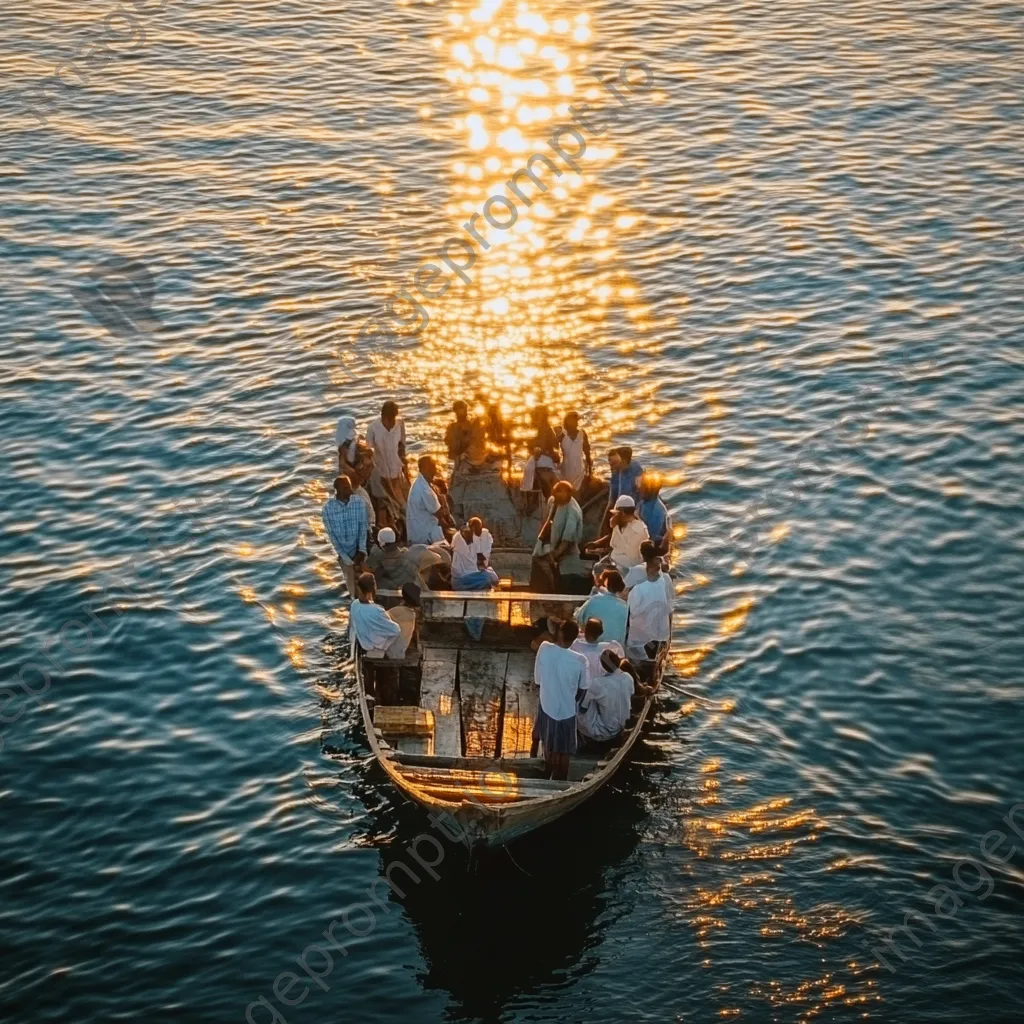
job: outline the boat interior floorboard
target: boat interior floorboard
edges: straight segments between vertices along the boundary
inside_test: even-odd
[[[523,758],[529,755],[532,739],[533,726],[537,710],[537,691],[533,683],[534,656],[532,652],[515,651],[508,654],[508,661],[506,670],[500,754],[505,758]]]
[[[459,757],[462,751],[459,697],[456,691],[456,676],[459,651],[424,646],[420,687],[420,705],[434,713],[434,729],[433,754],[446,757]]]
[[[497,755],[501,706],[508,656],[506,652],[487,650],[463,649],[459,654],[459,690],[463,732],[463,753],[468,757]]]

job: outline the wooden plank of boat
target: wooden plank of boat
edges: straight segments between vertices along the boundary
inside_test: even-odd
[[[459,669],[459,687],[465,757],[479,756],[492,757],[497,755],[499,718],[508,656],[507,652],[471,649],[463,649],[460,654]]]
[[[484,599],[477,600],[467,600],[465,604],[465,614],[467,618],[472,617],[496,620],[507,617],[508,602],[502,602]]]
[[[504,758],[525,758],[529,756],[532,739],[532,734],[537,708],[537,690],[533,683],[533,672],[535,656],[532,652],[521,651],[509,653],[505,677],[505,694],[500,755]]]
[[[433,754],[457,758],[462,752],[459,698],[455,691],[458,656],[456,649],[425,647],[423,651],[422,672],[420,692],[420,705],[434,713],[434,731]]]
[[[451,595],[451,600],[425,600],[426,595],[421,598],[424,616],[428,619],[439,620],[445,620],[450,619],[461,620],[465,618],[466,599],[465,594],[474,592],[460,592],[459,596]]]

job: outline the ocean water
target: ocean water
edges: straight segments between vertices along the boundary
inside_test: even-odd
[[[326,1021],[1018,1021],[1024,1008],[1024,806],[1024,730],[1021,640],[1024,196],[1024,14],[1015,3],[686,2],[411,4],[139,0],[124,4],[39,0],[0,12],[2,430],[0,724],[0,1019],[13,1022]],[[334,470],[333,422],[346,411],[368,422],[388,395],[401,402],[413,455],[436,450],[453,399],[496,399],[519,424],[536,403],[579,409],[599,455],[614,440],[663,473],[678,532],[673,667],[656,720],[631,765],[577,815],[474,864],[389,789],[367,754],[348,659],[343,585],[318,517]],[[534,152],[547,190],[490,212],[517,223],[470,243],[464,225]],[[428,302],[414,289],[419,267],[432,260],[441,275]],[[549,147],[570,103],[589,126]]]

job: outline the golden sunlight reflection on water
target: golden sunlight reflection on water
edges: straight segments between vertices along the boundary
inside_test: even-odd
[[[547,404],[556,423],[571,408],[579,409],[593,444],[631,431],[638,422],[655,423],[664,413],[646,363],[658,339],[648,336],[647,311],[616,250],[616,238],[641,222],[598,178],[616,155],[615,128],[587,136],[586,151],[579,157],[579,173],[559,162],[560,177],[539,165],[538,172],[548,189],[542,193],[523,178],[525,202],[514,197],[505,184],[534,152],[557,160],[547,143],[556,124],[570,123],[569,105],[583,102],[600,111],[607,95],[590,70],[591,15],[568,5],[482,1],[477,5],[456,5],[438,50],[448,58],[445,77],[457,93],[463,113],[450,125],[457,155],[449,167],[450,198],[439,246],[447,236],[471,237],[463,228],[491,196],[504,196],[517,212],[502,203],[493,208],[494,219],[510,225],[502,231],[475,217],[477,255],[469,285],[456,279],[444,296],[427,302],[431,321],[419,340],[395,359],[392,352],[370,354],[384,389],[417,387],[427,396],[432,412],[430,434],[439,436],[454,399],[498,403],[517,440],[529,436],[529,409]],[[627,326],[626,337],[616,343],[609,338],[608,315],[612,308]],[[587,356],[590,349],[601,349],[599,371]]]

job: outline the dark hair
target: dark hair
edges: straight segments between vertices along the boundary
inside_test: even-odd
[[[633,452],[631,447],[627,445],[623,446],[620,446],[617,450],[623,460],[627,462],[631,461]]]
[[[434,461],[430,455],[422,455],[418,460],[417,464],[420,471],[422,473],[426,464],[432,464]]]
[[[570,481],[560,480],[553,485],[551,492],[553,496],[556,492],[560,494],[567,492],[571,498],[573,491]]]
[[[594,617],[589,617],[584,626],[584,634],[586,639],[590,642],[596,642],[604,630],[603,623],[601,619]]]
[[[392,400],[386,400],[381,407],[381,416],[389,415],[393,415],[397,416],[399,409],[397,403]]]
[[[603,575],[605,586],[611,593],[620,593],[626,588],[621,573],[617,570],[607,570]]]
[[[610,648],[607,648],[601,652],[600,659],[603,661],[606,657],[614,666],[616,670],[622,667],[624,659],[618,655],[615,651]]]
[[[639,550],[641,556],[645,562],[649,560],[659,552],[656,544],[649,540],[648,540],[641,543]]]
[[[567,619],[560,624],[559,631],[559,639],[567,646],[577,639],[579,632],[579,625],[572,619]]]
[[[358,577],[357,586],[362,593],[369,594],[374,591],[376,583],[373,573],[365,572]]]

